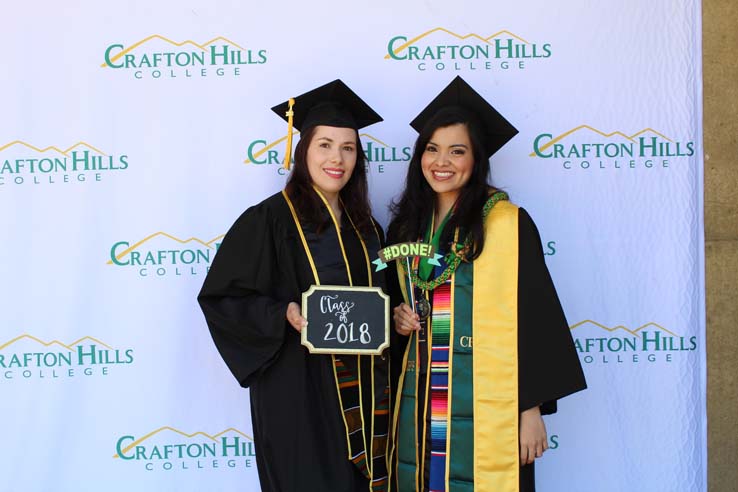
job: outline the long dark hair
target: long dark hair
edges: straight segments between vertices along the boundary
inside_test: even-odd
[[[388,239],[393,242],[415,241],[424,234],[427,222],[434,212],[437,199],[435,193],[424,177],[421,166],[421,158],[433,134],[438,129],[462,123],[467,129],[471,143],[474,164],[470,178],[459,193],[454,213],[445,227],[441,237],[441,244],[446,244],[453,240],[454,229],[458,226],[462,233],[460,240],[466,235],[471,235],[472,245],[465,258],[472,261],[480,255],[484,247],[484,227],[482,215],[482,209],[490,194],[490,166],[484,147],[482,135],[476,115],[461,107],[449,106],[441,109],[427,122],[417,138],[407,174],[405,189],[398,201],[393,201],[390,207],[393,217],[388,229]]]
[[[315,224],[319,233],[329,224],[330,218],[325,212],[325,205],[312,187],[312,182],[307,164],[307,155],[309,146],[315,134],[316,126],[303,131],[294,153],[294,165],[293,170],[287,182],[285,189],[290,198],[294,202],[297,213],[304,221]],[[349,180],[339,193],[340,197],[349,216],[358,230],[364,235],[372,233],[373,229],[370,206],[368,196],[368,187],[366,173],[366,159],[359,138],[358,131],[354,130],[356,134],[357,150],[356,164]]]

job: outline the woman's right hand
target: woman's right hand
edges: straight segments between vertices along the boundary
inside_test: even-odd
[[[286,319],[295,330],[299,333],[303,328],[307,326],[308,322],[305,318],[301,316],[300,306],[294,302],[289,302],[286,313]]]
[[[393,313],[393,318],[395,326],[395,331],[402,336],[407,336],[421,328],[418,315],[412,310],[408,304],[402,303],[394,308]]]

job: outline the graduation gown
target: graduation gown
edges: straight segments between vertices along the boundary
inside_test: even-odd
[[[241,386],[250,389],[251,414],[260,484],[264,492],[288,492],[305,490],[347,492],[370,490],[368,480],[348,458],[347,433],[340,404],[331,355],[311,355],[300,343],[300,335],[285,319],[288,302],[301,302],[301,294],[316,282],[294,219],[284,196],[278,193],[245,211],[237,220],[223,239],[198,298],[217,349]],[[315,225],[302,223],[303,232],[311,253],[321,284],[349,285],[345,264],[335,229],[332,223],[317,235]],[[370,422],[373,397],[376,404],[388,396],[386,386],[388,361],[383,357],[373,356],[374,364],[366,363],[370,356],[362,356],[361,375],[356,375],[358,356],[346,356],[342,359],[359,380],[362,390],[365,422]],[[354,285],[369,285],[365,255],[357,234],[343,212],[341,234]],[[363,238],[369,252],[378,251],[382,238],[379,231]],[[384,287],[384,276],[374,274],[373,285]]]
[[[413,333],[403,345],[394,346],[393,359],[403,358],[403,368],[397,393],[398,407],[394,421],[393,491],[429,490],[431,449],[438,437],[438,420],[432,425],[431,416],[440,401],[448,403],[448,416],[441,424],[446,426],[446,440],[440,448],[449,464],[434,480],[443,480],[447,491],[497,490],[530,492],[535,490],[534,465],[519,467],[518,418],[520,412],[539,405],[543,415],[556,412],[556,400],[587,387],[563,311],[544,260],[539,233],[529,214],[506,201],[500,201],[492,210],[486,221],[485,252],[472,263],[461,263],[450,283],[451,334],[447,349],[434,347],[432,351]],[[448,369],[440,379],[432,375],[431,360],[439,350],[446,350]],[[500,475],[500,470],[507,474],[506,478],[481,481],[475,474]],[[448,386],[447,396],[433,396],[436,385]],[[483,352],[482,337],[490,334],[497,338],[488,340]],[[406,297],[408,286],[404,275],[400,275]],[[432,339],[434,327],[430,324],[426,338]],[[474,303],[487,304],[481,312]],[[504,457],[499,454],[501,448],[507,450]],[[436,268],[435,277],[445,265]],[[480,268],[483,262],[492,269]],[[482,311],[490,316],[479,316]]]

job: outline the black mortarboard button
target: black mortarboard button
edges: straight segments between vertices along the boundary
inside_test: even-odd
[[[450,84],[437,95],[420,113],[410,124],[414,129],[420,133],[429,120],[442,108],[450,106],[460,107],[474,115],[481,126],[487,158],[491,156],[517,134],[518,130],[501,115],[498,111],[459,76],[452,80]]]
[[[288,122],[288,147],[284,166],[288,168],[291,155],[292,137],[292,127],[296,128],[301,132],[309,128],[319,125],[350,128],[357,130],[383,120],[380,116],[342,81],[337,79],[273,107],[274,112]]]

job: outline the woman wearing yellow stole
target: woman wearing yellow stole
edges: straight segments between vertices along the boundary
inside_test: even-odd
[[[272,108],[292,126],[301,131],[301,138],[295,149],[294,168],[284,190],[245,211],[232,226],[220,246],[198,298],[216,346],[240,385],[250,388],[251,415],[259,477],[262,492],[324,491],[358,492],[386,490],[389,412],[388,357],[364,355],[312,355],[300,343],[300,331],[307,325],[297,302],[311,284],[385,287],[384,277],[373,272],[368,257],[380,249],[383,238],[370,213],[364,157],[357,130],[382,119],[342,82],[337,80]]]
[[[390,475],[394,491],[439,491],[526,492],[535,490],[533,462],[547,449],[547,436],[541,414],[556,412],[556,400],[586,387],[581,367],[558,297],[545,264],[538,230],[527,213],[509,202],[506,194],[489,186],[489,157],[517,133],[515,128],[458,76],[410,123],[419,133],[408,171],[405,191],[393,205],[393,218],[388,231],[388,243],[419,241],[432,243],[443,258],[438,267],[423,259],[410,263],[396,263],[404,302],[394,309],[395,330],[405,342],[393,346],[393,354],[402,364],[393,425],[393,448]]]

